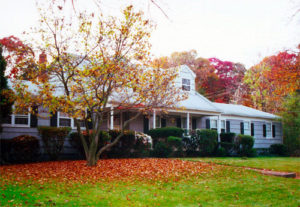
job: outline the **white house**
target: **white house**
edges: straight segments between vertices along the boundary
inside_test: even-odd
[[[140,116],[129,124],[128,129],[140,132],[147,132],[149,129],[170,126],[176,126],[187,130],[187,131],[207,128],[212,129],[216,129],[219,133],[224,132],[233,132],[239,134],[248,134],[254,136],[255,140],[254,148],[268,148],[271,144],[278,143],[282,143],[282,127],[280,122],[276,120],[280,117],[241,105],[215,103],[210,101],[200,94],[195,89],[195,80],[196,76],[192,70],[186,65],[182,65],[179,69],[179,76],[176,81],[176,84],[189,93],[189,98],[177,104],[179,109],[167,109],[168,113],[166,114],[159,109],[154,110],[151,116]],[[3,131],[0,137],[6,139],[25,134],[29,134],[38,137],[37,126],[69,126],[75,129],[73,120],[66,115],[59,112],[55,114],[50,118],[47,109],[39,106],[38,111],[42,116],[38,118],[30,114],[15,114],[10,116],[5,122],[3,126]],[[135,113],[134,109],[125,112],[119,110],[112,105],[110,113],[108,113],[102,126],[102,130],[117,129],[121,128],[125,120],[129,119]]]

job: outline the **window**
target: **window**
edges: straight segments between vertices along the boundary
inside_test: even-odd
[[[272,128],[271,123],[266,123],[266,136],[267,138],[271,138],[271,130]]]
[[[217,120],[210,120],[210,128],[213,129],[217,130]]]
[[[161,121],[159,116],[156,116],[156,120],[155,121],[156,123],[155,124],[156,128],[160,128],[161,126]]]
[[[72,127],[72,119],[66,114],[62,112],[58,112],[58,126],[61,127]]]
[[[183,77],[182,82],[182,90],[189,91],[190,91],[190,79],[184,79]]]
[[[12,114],[4,118],[3,123],[4,124],[13,126],[28,127],[30,126],[30,114],[28,113],[26,114]]]
[[[250,126],[251,126],[249,121],[244,121],[240,123],[240,133],[246,135],[250,135],[251,133],[251,131]]]
[[[226,125],[226,124],[225,120],[221,120],[221,133],[225,133]]]

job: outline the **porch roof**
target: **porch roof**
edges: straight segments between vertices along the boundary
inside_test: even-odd
[[[275,119],[280,118],[280,117],[270,113],[265,112],[258,110],[245,106],[241,105],[231,104],[217,103],[213,102],[213,106],[214,105],[220,109],[222,110],[222,114],[225,115],[230,115],[247,117],[262,118],[271,119]]]

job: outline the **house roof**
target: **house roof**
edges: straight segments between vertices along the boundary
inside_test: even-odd
[[[215,106],[207,99],[203,96],[198,93],[199,92],[193,91],[189,93],[189,95],[188,99],[185,100],[180,102],[178,105],[179,107],[183,107],[186,109],[196,110],[205,111],[216,112],[220,112],[222,111]]]
[[[227,115],[239,116],[248,117],[259,118],[272,119],[276,119],[280,117],[270,113],[269,113],[258,110],[245,106],[241,105],[231,104],[217,103],[213,102],[213,105],[218,108],[222,111],[222,114]]]

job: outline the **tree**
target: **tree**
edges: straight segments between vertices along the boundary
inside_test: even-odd
[[[5,37],[1,39],[0,40],[0,44],[2,44],[5,55],[5,59],[7,62],[8,68],[10,69],[9,73],[9,77],[13,78],[17,75],[24,74],[22,75],[26,74],[26,68],[30,68],[35,66],[33,64],[35,56],[34,52],[31,48],[31,47],[25,44],[18,38],[14,36],[8,36],[10,37]],[[21,71],[19,70],[22,69]]]
[[[283,141],[286,146],[287,146],[288,150],[290,153],[294,153],[296,150],[300,150],[300,93],[299,91],[287,96],[283,104],[284,111],[281,114],[281,118],[283,125],[283,134],[284,138]]]
[[[2,127],[1,126],[5,118],[11,114],[11,110],[13,102],[10,97],[9,94],[13,92],[9,89],[6,76],[5,77],[5,72],[7,63],[2,54],[3,52],[2,47],[3,47],[0,43],[0,132],[2,131]]]
[[[214,67],[215,71],[214,71],[218,78],[219,79],[214,78],[213,80],[215,80],[213,84],[209,82],[206,84],[210,84],[213,89],[207,89],[209,90],[208,97],[209,98],[217,102],[229,103],[233,100],[233,96],[236,90],[240,85],[244,76],[244,72],[246,71],[245,67],[241,64],[239,63],[235,63],[228,61],[223,61],[219,59],[215,58],[210,58],[209,60],[211,65]]]
[[[34,66],[27,70],[27,78],[31,83],[31,87],[24,80],[24,76],[18,75],[14,81],[14,86],[18,103],[18,111],[27,108],[32,108],[33,104],[39,104],[48,108],[51,113],[58,111],[65,113],[74,118],[83,146],[88,166],[96,165],[97,161],[102,153],[116,144],[124,134],[124,128],[133,120],[143,113],[148,113],[156,109],[163,109],[167,107],[175,107],[177,102],[186,98],[186,94],[181,93],[179,88],[175,87],[175,80],[177,76],[176,68],[165,70],[147,67],[149,60],[149,39],[152,28],[151,22],[143,18],[142,12],[134,12],[133,7],[128,5],[122,12],[122,18],[98,16],[83,11],[73,15],[69,20],[65,15],[64,0],[59,1],[52,1],[45,7],[40,7],[40,24],[35,32],[40,35],[40,40],[33,45],[47,56],[47,62],[35,60]],[[99,147],[101,141],[100,128],[106,114],[111,111],[111,106],[118,110],[126,110],[134,108],[137,113],[125,122],[119,136],[111,142]],[[80,126],[83,122],[87,129],[91,126],[93,130],[85,130],[88,138],[84,137]]]
[[[283,106],[284,97],[294,92],[300,88],[300,57],[299,52],[300,46],[298,46],[298,51],[294,52],[288,51],[280,52],[276,55],[266,57],[258,64],[250,68],[246,73],[244,78],[244,82],[250,89],[250,98],[254,107],[264,111],[267,111],[273,113],[277,113],[283,110],[282,106]]]

